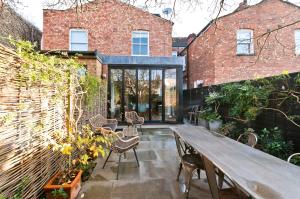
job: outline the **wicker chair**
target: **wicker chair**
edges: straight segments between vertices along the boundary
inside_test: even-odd
[[[124,153],[124,156],[126,152],[132,149],[133,149],[134,155],[138,166],[139,168],[139,163],[138,158],[136,152],[136,148],[139,143],[139,137],[137,136],[132,136],[130,137],[120,136],[120,132],[115,133],[119,135],[117,135],[118,139],[114,142],[112,143],[109,154],[104,163],[103,168],[104,169],[107,162],[110,157],[111,153],[113,152],[117,154],[118,154],[119,158],[118,163],[117,175],[116,179],[118,180],[119,176],[119,171],[121,160],[121,158]]]
[[[258,141],[258,138],[256,134],[254,133],[244,133],[240,135],[237,140],[239,142],[243,142],[241,141],[245,140],[246,137],[247,141],[245,144],[253,148],[255,148],[256,145]]]
[[[176,144],[178,152],[180,159],[179,172],[178,170],[177,180],[179,180],[179,177],[182,169],[184,169],[185,173],[185,178],[186,188],[185,192],[186,194],[186,198],[188,198],[189,197],[190,185],[194,170],[197,170],[199,180],[200,178],[200,171],[201,169],[204,170],[204,168],[201,157],[199,154],[187,154],[186,152],[187,150],[183,148],[184,142],[183,144],[179,136],[175,133],[174,133]]]
[[[300,159],[300,153],[295,153],[293,154],[290,156],[289,156],[287,161],[290,163],[291,163],[292,159],[295,157],[299,156]]]
[[[98,132],[100,128],[104,128],[109,129],[113,131],[115,131],[117,127],[118,123],[119,122],[115,119],[108,119],[104,118],[101,114],[97,114],[97,115],[89,119],[90,124],[95,132]]]
[[[135,127],[140,126],[141,131],[142,130],[142,126],[144,123],[144,118],[139,116],[138,116],[137,112],[133,111],[129,111],[131,112],[125,112],[125,119],[128,126],[133,126]]]

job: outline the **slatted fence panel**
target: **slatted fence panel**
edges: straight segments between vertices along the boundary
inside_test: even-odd
[[[54,131],[65,128],[64,103],[62,100],[53,100],[54,89],[36,86],[26,87],[21,80],[19,74],[20,65],[22,61],[13,51],[0,46],[0,193],[5,196],[11,198],[15,192],[19,185],[21,180],[28,176],[30,182],[26,187],[24,193],[23,198],[38,198],[41,192],[43,185],[48,181],[50,177],[62,167],[61,162],[61,157],[57,154],[50,151],[47,146],[47,137]]]

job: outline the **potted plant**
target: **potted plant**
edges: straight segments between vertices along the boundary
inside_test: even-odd
[[[106,148],[108,148],[111,142],[109,138],[105,137],[95,136],[93,130],[92,132],[90,128],[87,124],[86,126],[82,126],[82,130],[73,134],[69,134],[68,136],[64,137],[62,132],[55,132],[50,141],[49,147],[54,151],[59,152],[67,161],[67,168],[64,170],[55,174],[48,182],[44,187],[44,191],[47,199],[58,199],[62,198],[67,199],[75,199],[77,196],[81,188],[81,177],[83,173],[82,168],[88,168],[87,165],[91,164],[92,161],[100,155],[104,157],[106,153]]]
[[[207,118],[207,112],[208,114],[207,110],[202,110],[204,111],[200,111],[200,113],[198,117],[198,123],[201,127],[202,126],[206,128],[209,128]]]
[[[206,120],[207,119],[209,123],[209,129],[212,131],[216,131],[222,126],[222,122],[220,114],[218,112],[219,107],[221,103],[221,100],[223,97],[220,93],[216,92],[210,92],[208,96],[205,99],[205,101],[209,107],[207,110]]]
[[[209,129],[212,131],[216,131],[222,126],[222,122],[221,117],[216,111],[213,111],[208,113],[206,118],[207,118],[209,126]]]

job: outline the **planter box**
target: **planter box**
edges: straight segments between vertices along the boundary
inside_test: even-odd
[[[55,190],[57,190],[63,188],[63,189],[66,193],[68,195],[67,199],[76,199],[77,196],[81,188],[81,176],[83,171],[81,170],[80,170],[77,175],[71,183],[72,184],[62,185],[54,185],[52,184],[57,177],[61,173],[58,173],[52,177],[44,187],[43,189],[45,193],[46,197],[46,199],[61,199],[53,196],[51,192]]]
[[[222,125],[222,121],[220,120],[215,120],[213,121],[209,121],[209,129],[212,131],[217,131]]]
[[[206,128],[209,128],[208,121],[204,119],[200,118],[198,118],[198,123],[201,127],[202,126]]]

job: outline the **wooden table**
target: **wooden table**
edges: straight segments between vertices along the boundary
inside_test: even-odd
[[[188,125],[177,125],[170,128],[182,139],[189,144],[198,152],[208,159],[227,176],[231,179],[236,186],[251,195],[252,197],[260,199],[300,199],[300,168],[261,151],[235,141],[229,138],[212,133],[203,127]]]

